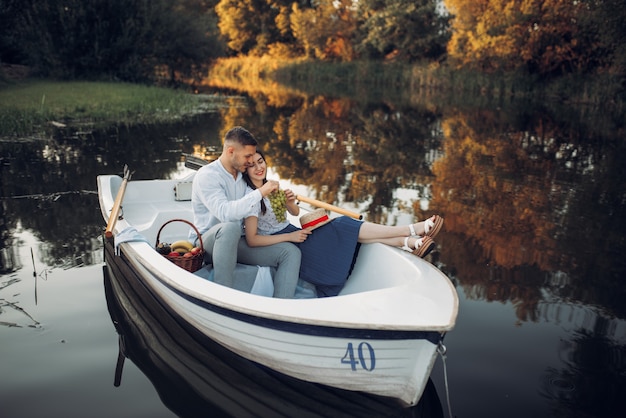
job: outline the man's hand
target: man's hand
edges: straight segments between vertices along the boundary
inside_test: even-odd
[[[266,197],[273,192],[279,189],[279,182],[274,180],[269,180],[259,189],[261,192],[263,197]]]

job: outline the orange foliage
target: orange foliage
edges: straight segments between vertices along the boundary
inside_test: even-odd
[[[503,69],[508,70],[526,66],[538,72],[543,73],[583,66],[587,59],[588,49],[594,45],[581,34],[579,25],[580,19],[585,12],[584,3],[566,0],[445,0],[445,4],[455,16],[452,25],[452,36],[448,46],[449,57],[461,64],[473,65],[485,70]]]
[[[450,116],[443,123],[445,132],[444,151],[445,157],[435,162],[433,171],[437,178],[433,202],[437,207],[444,208],[448,217],[453,214],[457,219],[457,231],[474,237],[485,253],[487,259],[495,261],[499,265],[509,268],[526,264],[534,264],[549,271],[551,263],[558,259],[558,251],[554,237],[555,224],[546,215],[551,213],[551,194],[540,190],[552,190],[559,186],[551,183],[543,184],[541,178],[519,178],[518,168],[531,172],[542,171],[541,165],[549,162],[537,163],[520,145],[528,139],[523,132],[506,138],[474,132],[465,119],[458,116]],[[532,138],[534,142],[542,138]]]

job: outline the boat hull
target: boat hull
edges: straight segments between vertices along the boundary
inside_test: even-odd
[[[387,330],[353,329],[303,324],[257,317],[226,309],[192,297],[172,288],[141,266],[126,257],[123,253],[119,256],[114,255],[112,242],[108,242],[107,247],[106,263],[116,263],[119,269],[133,272],[152,294],[168,311],[205,335],[238,355],[282,373],[305,381],[318,383],[338,388],[396,398],[405,406],[413,406],[418,402],[427,382],[437,355],[437,346],[443,336],[440,332]]]
[[[105,291],[110,314],[120,338],[120,350],[116,370],[116,386],[124,386],[123,367],[125,358],[132,360],[152,382],[165,405],[179,416],[302,417],[380,417],[403,416],[435,418],[444,416],[440,400],[430,378],[419,403],[407,411],[393,399],[380,397],[362,392],[348,391],[296,379],[245,359],[217,343],[167,310],[128,268],[123,271],[110,258],[103,268]]]

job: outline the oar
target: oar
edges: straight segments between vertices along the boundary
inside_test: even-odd
[[[321,208],[341,214],[347,216],[357,219],[362,219],[362,215],[321,201],[304,196],[298,195],[297,194],[296,199],[298,200],[312,205]]]
[[[129,170],[127,164],[124,167],[124,177],[114,203],[108,222],[105,232],[105,237],[109,239],[112,238],[113,234],[112,231],[118,218],[122,202],[127,184],[132,174]]]

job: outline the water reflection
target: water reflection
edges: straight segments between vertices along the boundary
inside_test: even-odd
[[[186,122],[156,127],[117,127],[97,132],[58,131],[51,139],[1,141],[0,274],[26,268],[16,255],[16,231],[29,228],[43,243],[42,255],[50,265],[80,265],[100,262],[98,237],[103,227],[94,190],[97,174],[119,173],[126,163],[135,171],[134,179],[173,177],[180,173],[183,153],[197,154],[217,145],[230,126],[244,125],[257,136],[277,177],[308,188],[312,197],[339,205],[356,205],[369,221],[393,224],[401,217],[412,219],[439,213],[446,217],[446,226],[437,238],[438,250],[430,258],[461,288],[468,299],[512,305],[518,324],[547,322],[567,328],[572,335],[563,339],[563,367],[546,367],[543,394],[557,403],[587,402],[579,392],[589,387],[579,381],[590,373],[598,378],[590,396],[616,406],[615,384],[624,385],[624,358],[614,354],[624,348],[625,337],[626,259],[622,255],[626,249],[626,146],[623,117],[582,109],[536,106],[520,103],[513,106],[473,109],[427,103],[359,102],[344,98],[315,96],[272,89],[250,92],[245,102],[240,97],[230,106]],[[595,373],[592,353],[610,355]],[[605,386],[598,382],[606,374]]]
[[[394,224],[399,216],[423,218],[436,211],[446,217],[445,233],[438,240],[440,251],[435,260],[458,280],[472,298],[516,302],[520,321],[537,320],[537,305],[545,292],[604,307],[621,318],[626,316],[621,299],[615,295],[626,296],[625,286],[616,280],[626,271],[624,258],[626,221],[624,208],[626,204],[624,130],[616,121],[599,114],[586,114],[583,120],[544,108],[524,109],[469,110],[421,105],[361,104],[347,99],[275,93],[252,92],[245,107],[241,102],[193,120],[162,126],[115,127],[95,133],[62,128],[50,139],[0,142],[2,153],[2,187],[3,249],[11,246],[11,231],[19,227],[33,230],[48,246],[46,256],[71,264],[91,263],[89,253],[94,245],[84,238],[98,236],[100,220],[95,196],[82,196],[94,192],[96,175],[117,172],[127,163],[133,168],[135,179],[166,178],[179,170],[181,155],[215,147],[228,128],[243,123],[258,137],[272,167],[279,177],[309,187],[315,198],[337,204],[356,203],[369,221]]]
[[[575,416],[613,416],[624,408],[624,386],[626,379],[624,375],[626,368],[625,346],[617,344],[611,339],[604,336],[601,330],[598,332],[579,329],[571,340],[561,342],[559,349],[559,355],[565,366],[559,369],[550,367],[546,370],[543,383],[540,389],[541,395],[555,403],[562,416],[565,409]],[[555,410],[555,417],[559,415]]]
[[[626,189],[622,180],[624,172],[622,161],[626,154],[619,129],[615,137],[607,137],[603,131],[594,136],[587,130],[573,129],[578,123],[566,127],[542,114],[527,118],[522,127],[502,120],[495,112],[468,113],[454,112],[443,118],[445,136],[443,157],[436,162],[433,170],[437,180],[432,204],[445,209],[447,229],[472,237],[472,243],[481,249],[476,255],[485,264],[493,265],[489,272],[464,270],[464,286],[478,285],[491,295],[484,278],[490,286],[506,283],[499,300],[523,300],[525,312],[534,311],[536,302],[543,299],[538,290],[554,292],[565,298],[575,298],[583,302],[602,305],[621,317],[626,315],[623,303],[613,303],[598,294],[598,289],[609,287],[623,295],[624,287],[617,280],[625,270],[624,259],[617,255],[624,247]],[[554,285],[554,276],[566,281],[570,286]],[[532,319],[521,313],[520,320]],[[486,126],[485,119],[493,122]]]
[[[247,108],[228,109],[223,111],[224,126],[228,127],[246,121],[246,126],[253,126],[253,133],[263,141],[263,148],[271,165],[280,176],[297,184],[308,184],[316,194],[314,198],[331,202],[347,201],[365,204],[363,208],[369,220],[384,223],[390,221],[390,214],[397,206],[397,189],[406,189],[417,192],[416,201],[430,199],[430,186],[435,180],[430,168],[439,154],[441,138],[439,114],[426,108],[397,108],[384,104],[362,106],[349,100],[319,97],[295,98],[291,101],[260,97],[255,99],[255,105]],[[409,209],[413,206],[422,218],[421,206],[408,201]],[[270,105],[276,102],[281,104],[278,108]],[[263,113],[257,110],[263,102]]]
[[[212,146],[220,142],[217,134],[218,114],[198,116],[195,120],[160,126],[116,126],[105,130],[84,132],[76,128],[58,129],[51,138],[7,139],[0,141],[0,184],[2,192],[0,199],[0,274],[21,268],[16,263],[16,232],[26,228],[42,241],[42,261],[52,266],[70,267],[101,262],[94,254],[100,248],[97,238],[100,234],[102,221],[95,189],[97,175],[119,173],[126,163],[135,170],[134,179],[168,178],[180,169],[182,153],[193,153],[195,149]]]
[[[554,323],[560,324],[569,331],[569,336],[559,341],[557,349],[561,367],[548,367],[545,372],[544,380],[540,391],[541,395],[558,403],[560,409],[568,408],[571,412],[588,414],[592,416],[611,416],[617,411],[623,409],[626,380],[626,323],[600,314],[593,308],[579,304],[556,302],[552,303],[542,303],[539,308],[543,317]]]

